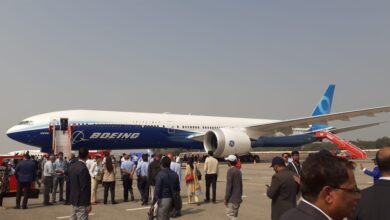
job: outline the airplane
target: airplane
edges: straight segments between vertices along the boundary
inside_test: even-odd
[[[352,118],[362,116],[372,116],[376,114],[390,111],[390,106],[386,106],[356,110],[334,113],[330,113],[334,89],[334,85],[330,85],[311,116],[286,120],[279,120],[244,118],[225,117],[190,115],[125,112],[86,110],[73,110],[52,112],[33,116],[25,119],[7,131],[7,136],[17,141],[30,145],[40,147],[42,152],[51,152],[53,138],[49,128],[53,124],[56,130],[61,130],[62,122],[66,120],[66,126],[71,125],[71,135],[70,139],[72,150],[76,150],[83,146],[95,150],[110,149],[108,150],[131,149],[173,149],[214,151],[215,157],[224,157],[231,154],[244,155],[258,147],[296,147],[323,140],[315,136],[315,131],[329,131],[333,133],[339,133],[377,125],[383,122],[378,122],[336,129],[327,123],[336,120],[348,121]]]

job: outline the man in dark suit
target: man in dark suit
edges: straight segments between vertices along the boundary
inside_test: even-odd
[[[25,154],[23,160],[18,163],[15,170],[15,173],[17,181],[17,188],[16,205],[15,209],[20,209],[20,205],[22,193],[23,191],[23,196],[22,209],[27,209],[28,196],[30,192],[31,183],[36,179],[36,168],[35,164],[30,158],[29,154]]]
[[[330,220],[328,219],[340,220],[351,215],[360,198],[360,191],[357,187],[353,171],[354,169],[354,164],[343,158],[338,158],[332,155],[328,151],[311,154],[309,156],[303,164],[300,182],[301,183],[300,187],[302,194],[302,199],[298,207],[291,209],[284,214],[280,219],[285,220],[297,219],[302,220]]]
[[[88,220],[88,214],[91,210],[91,178],[88,169],[86,165],[86,161],[88,156],[88,149],[83,147],[79,149],[79,160],[70,165],[69,170],[69,179],[71,191],[70,194],[70,202],[72,205],[72,211],[71,220]]]
[[[279,220],[282,215],[288,210],[292,208],[296,207],[296,196],[298,192],[298,185],[294,178],[295,173],[286,168],[285,162],[282,157],[274,157],[272,160],[271,167],[274,169],[275,173],[272,177],[271,185],[267,188],[267,196],[272,199],[271,212],[271,220]]]
[[[363,190],[362,191],[362,198],[359,203],[353,216],[348,219],[361,220],[381,220],[390,219],[388,211],[390,202],[390,147],[385,147],[377,152],[376,159],[378,166],[382,176],[374,184],[374,185]]]
[[[65,172],[66,189],[66,197],[64,205],[70,205],[70,194],[71,188],[70,190],[69,173],[69,169],[72,164],[77,161],[77,157],[76,159],[74,152],[73,154],[72,152],[68,162],[65,164],[67,164],[66,167],[64,174]]]
[[[170,165],[171,161],[168,157],[165,157],[160,160],[162,169],[158,172],[155,178],[155,192],[154,199],[152,205],[157,203],[158,207],[157,215],[157,219],[165,220],[166,219],[170,219],[170,215],[175,205],[174,202],[178,202],[178,200],[174,201],[175,194],[180,190],[180,184],[178,175],[170,169]]]
[[[157,153],[157,154],[154,155],[154,160],[149,164],[148,169],[147,181],[149,186],[149,190],[151,195],[151,200],[155,199],[154,198],[155,192],[154,194],[155,186],[155,178],[161,168],[161,162],[162,154]]]

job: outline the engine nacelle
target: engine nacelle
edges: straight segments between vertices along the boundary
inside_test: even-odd
[[[237,129],[222,128],[220,129],[212,130],[205,133],[204,139],[204,146],[206,151],[213,151],[215,157],[225,157],[232,154],[242,155],[246,154],[252,150],[251,145],[251,141],[249,137],[246,133],[241,130]]]

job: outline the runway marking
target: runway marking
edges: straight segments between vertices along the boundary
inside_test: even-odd
[[[135,211],[139,210],[150,209],[150,206],[144,206],[146,207],[142,207],[130,209],[126,209],[125,211]],[[184,202],[186,203],[183,203],[183,205],[188,205],[188,202]]]
[[[139,210],[150,209],[150,206],[146,206],[146,207],[135,208],[131,209],[126,209],[126,211],[135,211]]]
[[[69,216],[63,216],[59,217],[55,217],[58,219],[66,219],[71,217]],[[95,215],[95,213],[89,213],[89,216],[91,216]]]
[[[255,183],[248,182],[244,183],[244,186],[246,184],[250,185],[263,186],[265,185],[260,183]]]

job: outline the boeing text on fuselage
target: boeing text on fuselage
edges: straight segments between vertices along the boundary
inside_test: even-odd
[[[135,133],[127,132],[129,133],[124,132],[118,133],[120,132],[111,132],[113,133],[107,132],[95,132],[91,134],[89,138],[85,138],[85,136],[84,131],[74,131],[72,135],[72,144],[74,144],[87,141],[91,139],[136,139],[140,137],[140,133]]]
[[[105,133],[98,132],[94,132],[90,137],[90,139],[137,139],[140,135],[140,133],[115,133],[103,132]]]

